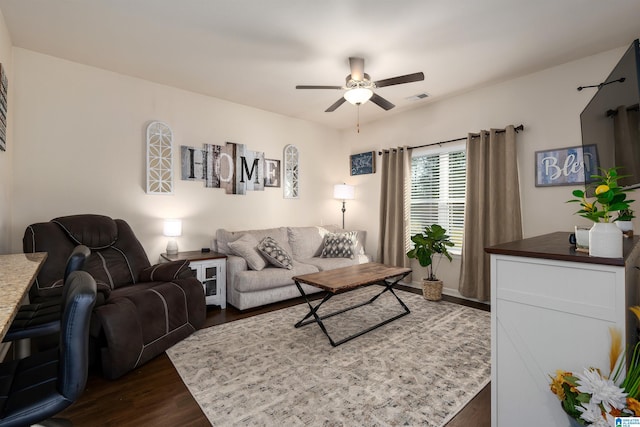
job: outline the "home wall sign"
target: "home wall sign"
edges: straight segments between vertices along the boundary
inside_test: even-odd
[[[147,127],[146,135],[147,151],[146,159],[147,165],[146,194],[173,194],[173,184],[172,143],[173,135],[170,128],[167,124],[157,121],[153,121]]]
[[[536,176],[535,183],[535,187],[558,186],[584,184],[585,178],[597,173],[599,165],[597,149],[596,145],[567,147],[558,149],[539,151],[535,152],[535,170]],[[592,181],[589,177],[587,183]]]
[[[270,159],[265,159],[265,172],[264,183],[265,187],[281,187],[281,178],[280,160]]]
[[[351,155],[350,158],[350,174],[352,175],[371,174],[375,173],[375,151]]]
[[[205,187],[210,188],[224,188],[227,194],[239,194],[244,195],[248,191],[262,191],[265,187],[280,187],[280,160],[265,159],[264,152],[260,152],[248,150],[244,144],[228,142],[224,146],[209,144],[204,144],[204,148],[198,148],[187,146],[181,146],[181,179],[189,181],[204,181]]]

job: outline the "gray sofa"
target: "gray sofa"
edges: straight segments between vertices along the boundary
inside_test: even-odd
[[[256,230],[232,231],[220,229],[216,232],[215,250],[227,255],[227,302],[238,309],[243,310],[300,296],[299,291],[291,278],[295,276],[343,267],[372,261],[364,251],[366,231],[355,231],[347,232],[336,226],[312,226],[310,227],[284,227]],[[285,261],[288,253],[290,260],[287,268],[275,265],[257,248],[269,236],[283,250]],[[345,237],[344,233],[351,233],[353,245],[330,246],[338,238]],[[317,288],[303,284],[306,293],[320,292]]]

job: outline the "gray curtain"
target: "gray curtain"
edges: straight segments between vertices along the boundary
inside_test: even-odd
[[[383,152],[381,162],[380,226],[379,232],[378,255],[381,263],[403,267],[409,267],[409,260],[405,254],[409,250],[408,239],[409,213],[408,196],[410,181],[410,153],[408,147],[400,147],[396,149]],[[404,281],[410,281],[407,277]]]
[[[640,140],[639,131],[639,114],[637,109],[629,108],[625,106],[620,106],[617,110],[614,119],[615,160],[615,165],[621,168],[618,172],[621,175],[631,175],[631,180],[622,179],[618,182],[622,185],[629,185],[637,183],[632,180],[640,175],[640,148],[636,142]]]
[[[467,188],[461,273],[459,291],[464,296],[484,301],[490,300],[490,276],[489,257],[483,248],[522,238],[521,212],[516,149],[516,133],[513,126],[508,126],[504,131],[498,132],[494,129],[490,131],[481,131],[479,135],[469,134],[467,141]]]

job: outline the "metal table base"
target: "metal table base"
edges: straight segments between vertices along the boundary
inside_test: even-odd
[[[311,323],[317,323],[322,331],[328,338],[332,346],[335,347],[389,323],[410,313],[409,309],[393,290],[394,286],[411,272],[400,275],[395,281],[389,281],[385,280],[371,283],[371,284],[378,284],[384,286],[382,291],[367,301],[321,316],[318,315],[319,308],[336,294],[328,291],[327,295],[314,307],[298,281],[294,280],[295,284],[311,310],[302,320],[295,324],[296,329]],[[386,292],[390,292],[396,299],[403,308],[403,312],[357,333],[336,341],[330,336],[323,322],[323,320],[348,311],[367,305],[372,303]]]

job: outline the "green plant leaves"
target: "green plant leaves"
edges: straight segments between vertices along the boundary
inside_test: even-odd
[[[414,244],[414,248],[406,253],[409,258],[417,259],[420,265],[424,267],[428,267],[428,280],[436,280],[435,271],[433,267],[433,255],[446,256],[449,261],[452,261],[452,258],[448,251],[447,247],[453,247],[454,243],[450,241],[450,237],[446,233],[446,229],[436,223],[430,226],[426,226],[422,233],[418,233],[411,237],[411,240]]]
[[[622,188],[618,185],[617,180],[626,176],[619,176],[617,172],[617,166],[608,170],[600,169],[604,175],[590,175],[596,181],[591,184],[600,191],[599,187],[608,190],[596,195],[594,202],[588,201],[585,191],[578,189],[572,191],[572,195],[577,198],[567,201],[580,203],[581,209],[575,213],[579,215],[595,222],[612,222],[611,213],[618,211],[629,211],[630,213],[620,214],[618,220],[622,217],[626,218],[633,217],[633,213],[630,209],[630,204],[634,200],[626,200],[627,194],[630,190]],[[600,209],[596,206],[600,204]]]

